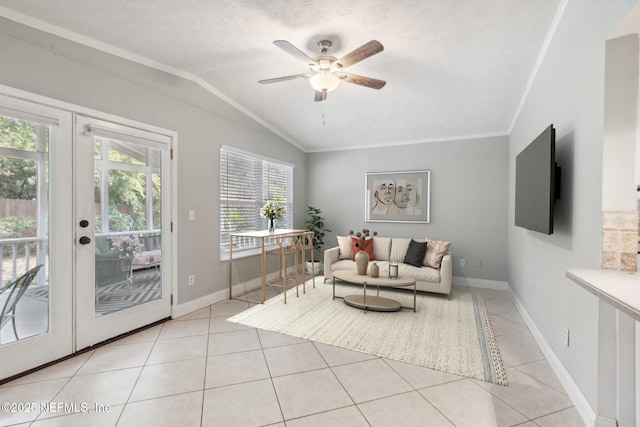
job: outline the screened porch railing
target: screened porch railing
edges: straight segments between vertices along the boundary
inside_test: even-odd
[[[28,238],[20,238],[0,239],[0,287],[13,280],[34,266],[40,264],[46,264],[48,238],[44,237],[32,237]],[[106,237],[108,238],[126,236],[137,236],[144,249],[142,250],[148,250],[159,249],[161,245],[161,234],[160,230],[137,230],[133,231],[117,232],[105,234],[96,234],[96,237]],[[43,269],[32,286],[46,286],[47,274],[48,269]],[[5,272],[5,266],[9,265],[8,272]],[[32,259],[35,253],[35,264]]]

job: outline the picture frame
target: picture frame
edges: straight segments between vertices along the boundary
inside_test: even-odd
[[[372,222],[430,223],[430,170],[417,170],[413,171],[381,172],[365,173],[365,222]]]

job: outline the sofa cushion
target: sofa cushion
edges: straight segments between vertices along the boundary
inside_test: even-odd
[[[427,242],[418,242],[412,239],[411,239],[410,243],[403,261],[405,263],[417,267],[421,267],[424,261],[427,249]]]
[[[346,270],[354,270],[355,272],[356,267],[353,261],[351,260],[339,260],[338,262],[332,263],[330,267],[331,271]]]
[[[399,238],[393,238],[391,246],[390,259],[392,261],[401,262],[403,261],[410,243],[411,239]]]
[[[352,248],[352,242],[350,236],[337,236],[338,243],[339,249],[339,259],[346,259],[353,260],[354,256]]]
[[[418,268],[404,263],[399,263],[399,275],[404,276],[409,276],[420,282],[440,283],[441,277],[440,270],[423,266]],[[355,270],[356,268],[354,263],[349,260],[341,260],[334,263],[330,266],[331,271],[346,270]],[[388,277],[388,263],[384,261],[380,262],[377,262],[380,272],[380,277]],[[368,267],[368,273],[371,266],[371,262]]]
[[[375,260],[374,253],[374,238],[364,239],[364,247],[356,247],[356,244],[361,245],[362,241],[360,238],[352,237],[352,248],[354,256],[355,261],[355,256],[360,250],[364,250],[368,253],[370,261]]]
[[[399,276],[409,276],[413,278],[417,281],[437,283],[440,283],[440,270],[424,266],[420,267],[416,267],[405,263],[399,263]]]
[[[381,260],[388,261],[390,255],[392,238],[388,237],[376,237],[373,245],[374,251],[374,255],[376,260]]]
[[[442,259],[448,252],[451,244],[450,242],[442,241],[428,240],[427,251],[424,260],[423,265],[434,268],[439,269],[441,265]]]
[[[109,243],[106,237],[96,237],[95,240],[95,252],[98,253],[105,254],[111,252],[109,249]]]

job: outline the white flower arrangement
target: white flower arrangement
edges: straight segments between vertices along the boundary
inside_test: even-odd
[[[260,209],[260,217],[267,218],[271,220],[283,218],[286,212],[285,208],[281,206],[279,200],[274,200],[270,201],[267,201],[264,206]]]
[[[112,239],[112,248],[120,253],[120,257],[123,258],[127,257],[134,258],[142,252],[142,248],[137,238],[135,237],[127,237],[123,238],[117,237]]]

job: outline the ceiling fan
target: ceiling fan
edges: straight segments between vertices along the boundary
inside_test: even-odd
[[[344,72],[341,70],[376,54],[384,50],[384,46],[374,39],[368,42],[339,59],[327,54],[333,42],[326,40],[321,40],[317,44],[321,54],[313,58],[309,57],[286,40],[275,40],[274,44],[296,58],[301,59],[307,63],[311,71],[310,73],[294,75],[262,80],[258,83],[267,84],[300,78],[309,78],[311,85],[315,90],[315,102],[326,100],[327,93],[337,88],[341,80],[342,81],[375,89],[380,89],[385,86],[386,81]]]

